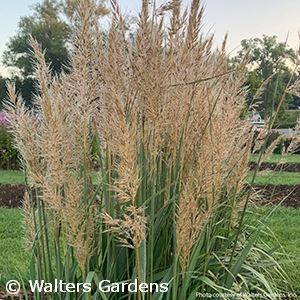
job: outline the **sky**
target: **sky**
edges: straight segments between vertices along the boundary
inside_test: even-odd
[[[215,46],[220,46],[226,33],[228,33],[227,52],[233,54],[238,51],[241,40],[246,39],[260,37],[264,34],[268,36],[277,35],[277,42],[285,42],[287,38],[288,45],[297,50],[299,45],[298,37],[298,33],[300,29],[300,0],[202,0],[205,10],[202,33],[215,34]],[[18,27],[18,23],[21,16],[29,15],[33,12],[28,7],[43,0],[0,0],[0,53],[1,61],[3,52],[6,48],[6,44],[12,36],[16,34]],[[137,15],[141,5],[141,0],[118,0],[122,12]],[[7,71],[0,62],[0,75],[4,76],[8,75]],[[192,0],[183,0],[185,7]],[[157,5],[163,4],[164,0],[157,0]]]

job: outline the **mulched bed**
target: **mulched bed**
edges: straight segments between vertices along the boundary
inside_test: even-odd
[[[276,186],[270,184],[266,185],[258,185],[254,187],[254,192],[260,197],[257,197],[259,203],[263,205],[274,204],[274,205],[281,204],[288,207],[300,208],[300,185],[293,186],[287,185],[280,185]],[[259,168],[259,171],[294,172],[300,172],[300,164],[294,163],[296,164],[289,164],[283,163],[285,164],[272,163],[262,162]],[[257,164],[252,162],[249,165],[249,169],[253,171],[257,168]]]
[[[270,184],[268,185],[256,185],[253,192],[259,197],[255,197],[257,203],[264,205],[271,205],[269,204],[275,205],[280,204],[287,207],[300,208],[300,185],[293,186],[287,185],[279,185],[275,186]]]
[[[261,197],[254,197],[262,200],[257,200],[260,204],[264,205],[269,204],[277,204],[282,203],[282,205],[296,208],[300,208],[300,185],[295,186],[285,185],[280,185],[276,186],[272,185],[258,185],[254,187],[254,192]],[[25,185],[0,185],[0,206],[11,208],[15,208],[22,207],[22,203],[25,190]],[[284,201],[282,202],[282,198]]]
[[[21,300],[26,300],[26,298],[24,294],[23,296],[23,292],[20,292],[18,296],[7,295],[9,294],[2,292],[0,292],[0,299],[3,300],[18,300],[23,299]],[[27,292],[28,296],[28,300],[34,300],[34,296],[31,292]]]
[[[20,184],[21,185],[16,185],[6,184],[4,185],[0,185],[0,206],[4,207],[13,208],[21,207],[22,206],[22,202],[25,191],[25,186]]]

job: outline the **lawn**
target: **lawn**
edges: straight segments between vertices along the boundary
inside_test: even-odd
[[[25,180],[24,172],[20,171],[4,170],[0,170],[0,184],[24,184]]]
[[[276,154],[272,154],[268,159],[264,160],[263,161],[263,162],[278,163],[291,163],[289,164],[296,163],[300,163],[300,155],[298,154],[290,154],[286,155]],[[257,162],[259,158],[259,154],[251,154],[250,158],[250,162]]]
[[[23,172],[21,171],[4,170],[0,170],[0,184],[24,184],[25,182],[25,177]],[[99,178],[98,173],[94,172],[93,175],[93,183],[95,184],[99,183]]]
[[[300,209],[296,209],[287,207],[282,207],[278,206],[275,210],[274,207],[253,207],[250,208],[251,218],[256,218],[261,220],[263,215],[265,218],[264,223],[265,227],[264,232],[266,233],[262,236],[262,240],[270,249],[278,247],[275,252],[281,253],[278,259],[286,262],[281,265],[293,283],[295,290],[300,296],[300,246],[299,229]],[[291,261],[287,263],[287,257]]]
[[[267,171],[257,172],[254,182],[254,185],[265,185],[269,184],[276,185],[291,185],[291,186],[300,184],[300,173],[294,172],[281,172]],[[245,182],[250,183],[253,177],[255,171],[251,171],[247,174]]]
[[[24,242],[23,217],[20,209],[9,209],[0,207],[0,289],[5,286],[6,282],[13,279],[17,280],[19,277],[18,273],[22,274],[21,275],[22,279],[26,280],[29,275],[28,271],[29,261],[30,256],[29,252],[25,251],[24,245],[26,244]]]
[[[255,184],[263,185],[267,183],[276,185],[285,184],[295,185],[296,184],[300,184],[300,173],[276,172],[264,173],[258,173],[255,180]],[[23,172],[19,171],[6,171],[0,170],[0,184],[22,184],[25,182],[25,178]],[[300,163],[300,155],[294,154],[283,156],[278,154],[274,154],[267,160],[264,162],[271,162],[278,163],[276,162],[295,163]],[[257,162],[259,155],[257,154],[252,154],[250,158],[250,162]],[[254,172],[249,172],[245,182],[250,182]],[[93,182],[97,183],[99,179],[98,178],[96,172],[93,176]]]

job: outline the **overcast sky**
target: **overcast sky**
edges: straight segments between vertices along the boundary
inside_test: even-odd
[[[210,32],[215,34],[215,45],[221,45],[224,36],[227,32],[229,36],[227,47],[228,53],[235,50],[239,45],[241,40],[258,37],[262,37],[263,34],[270,36],[274,35],[278,36],[278,41],[285,41],[288,35],[288,45],[296,49],[299,45],[298,40],[298,32],[300,29],[300,0],[206,0],[202,2],[205,7],[205,14],[203,32]],[[0,54],[2,59],[2,53],[5,49],[10,36],[14,36],[16,32],[18,23],[20,16],[31,14],[29,6],[43,0],[0,0]],[[141,0],[119,0],[122,11],[136,15],[141,6]],[[5,69],[0,64],[0,75],[7,75]],[[158,5],[165,1],[157,0]],[[188,4],[191,0],[185,0],[184,3]]]

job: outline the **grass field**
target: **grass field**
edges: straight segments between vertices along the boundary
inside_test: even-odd
[[[0,184],[24,184],[25,180],[24,173],[20,171],[2,170],[0,170]]]
[[[275,208],[273,207],[251,207],[250,212],[252,212],[251,218],[257,218],[261,220],[263,215],[265,218],[264,223],[265,227],[264,232],[266,233],[262,236],[262,240],[270,249],[275,248],[278,253],[278,259],[283,262],[282,267],[290,279],[293,283],[295,291],[300,295],[300,247],[299,228],[300,210],[292,208],[279,206]]]
[[[300,163],[300,155],[296,154],[292,154],[284,155],[285,156],[278,154],[274,154],[270,156],[270,158],[263,160],[264,162],[277,163]],[[250,157],[250,162],[257,162],[259,158],[259,154],[252,154]]]
[[[24,184],[25,182],[25,177],[23,172],[21,171],[2,170],[0,170],[0,184]],[[99,178],[97,173],[95,172],[93,175],[93,183],[96,184],[99,182]]]
[[[254,185],[264,185],[268,184],[277,185],[291,185],[291,186],[300,184],[300,173],[292,172],[284,172],[262,171],[264,172],[259,172],[257,173],[254,181]],[[253,170],[252,172],[248,172],[246,179],[246,183],[250,183],[254,174]]]
[[[23,223],[23,217],[21,211],[18,209],[9,209],[0,207],[0,287],[5,287],[6,282],[13,279],[18,279],[20,273],[22,279],[26,280],[29,275],[28,270],[30,253],[25,251],[24,244],[24,238]]]

